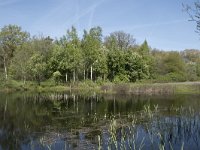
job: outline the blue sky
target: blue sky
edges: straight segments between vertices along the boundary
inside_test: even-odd
[[[146,39],[151,47],[166,50],[182,50],[190,48],[200,49],[200,36],[195,31],[195,23],[188,21],[189,17],[186,13],[182,11],[182,3],[193,5],[194,0],[0,0],[0,27],[9,24],[16,24],[22,27],[22,29],[31,33],[31,35],[39,35],[37,34],[49,35],[53,38],[61,36],[65,34],[67,29],[69,29],[73,24],[77,29],[80,36],[84,29],[88,29],[94,26],[101,26],[103,30],[104,37],[105,36],[112,32],[122,30],[131,34],[136,38],[137,43],[140,44]]]

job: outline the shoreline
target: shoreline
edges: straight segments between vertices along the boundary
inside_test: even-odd
[[[117,83],[119,84],[106,82],[100,85],[96,83],[92,82],[80,82],[80,83],[64,85],[54,85],[52,84],[50,85],[43,83],[39,86],[35,84],[29,84],[23,85],[19,84],[17,85],[1,86],[0,88],[0,92],[4,92],[8,93],[13,92],[19,92],[17,91],[23,92],[27,91],[32,92],[59,92],[72,91],[76,91],[82,93],[92,92],[109,94],[121,94],[142,95],[164,95],[185,94],[200,94],[200,82],[182,82],[162,83]]]

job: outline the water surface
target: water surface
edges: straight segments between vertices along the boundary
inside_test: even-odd
[[[158,149],[163,147],[167,149],[180,149],[182,146],[185,149],[200,149],[200,109],[200,100],[199,95],[154,96],[115,95],[107,94],[98,95],[94,93],[87,95],[82,95],[70,93],[16,93],[10,94],[0,93],[0,149],[4,150],[11,149],[24,149],[22,150],[34,149],[38,150],[43,149],[110,149]]]

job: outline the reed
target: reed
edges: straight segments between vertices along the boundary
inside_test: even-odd
[[[138,115],[141,117],[135,116],[132,117],[132,122],[129,124],[121,124],[118,117],[118,119],[114,118],[110,120],[109,129],[107,130],[108,140],[105,144],[105,139],[102,139],[102,136],[98,136],[99,142],[99,149],[106,149],[119,150],[117,149],[129,150],[156,149],[163,150],[168,149],[172,150],[177,148],[183,150],[188,148],[187,141],[189,139],[197,139],[193,141],[196,142],[198,147],[200,139],[200,114],[196,112],[193,108],[175,107],[172,105],[170,109],[171,112],[176,112],[176,115],[172,117],[162,118],[160,109],[157,104],[153,106],[145,105],[143,111]],[[140,124],[143,120],[142,125]],[[167,111],[169,110],[164,110]]]

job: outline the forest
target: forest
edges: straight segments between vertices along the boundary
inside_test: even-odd
[[[49,36],[46,37],[42,35],[36,36],[32,36],[27,32],[23,30],[20,26],[14,25],[6,25],[0,29],[0,84],[12,80],[23,82],[25,85],[27,81],[35,82],[39,85],[44,81],[52,81],[57,84],[81,82],[91,80],[94,82],[112,82],[116,83],[125,82],[173,82],[196,81],[200,79],[200,51],[193,49],[187,49],[183,51],[167,51],[156,49],[152,49],[146,40],[141,44],[137,44],[137,39],[130,34],[122,31],[116,31],[107,36],[103,36],[103,32],[101,27],[94,27],[89,30],[84,30],[82,38],[78,34],[76,28],[72,26],[60,39],[54,39]]]

